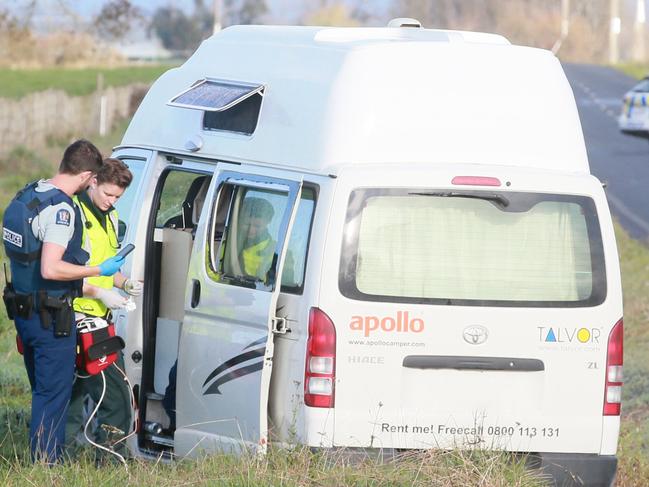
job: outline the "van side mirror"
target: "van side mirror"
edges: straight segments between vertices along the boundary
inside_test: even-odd
[[[127,230],[127,226],[125,222],[121,220],[118,220],[118,224],[117,239],[118,243],[121,243],[124,239]]]

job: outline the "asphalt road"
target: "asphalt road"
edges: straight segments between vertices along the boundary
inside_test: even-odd
[[[610,207],[614,216],[634,238],[649,241],[649,140],[622,134],[617,127],[617,119],[622,107],[622,96],[638,81],[610,68],[592,65],[564,64],[564,69],[574,92],[584,133],[592,173],[602,181],[607,183],[606,191]]]

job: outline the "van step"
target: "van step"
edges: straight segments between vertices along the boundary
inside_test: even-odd
[[[175,447],[174,446],[174,442],[172,437],[156,435],[152,434],[146,434],[145,439],[150,441],[156,444],[171,448]]]
[[[154,392],[147,392],[146,394],[146,398],[152,400],[162,401],[164,399],[164,395]]]
[[[175,458],[173,452],[166,450],[155,450],[144,448],[140,450],[140,454],[145,458],[149,460],[156,461],[160,461],[167,464],[172,462]]]

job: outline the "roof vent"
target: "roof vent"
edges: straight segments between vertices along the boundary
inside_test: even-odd
[[[259,116],[264,90],[264,85],[234,81],[209,79],[205,78],[197,81],[169,101],[166,105],[203,111],[203,130],[234,132],[240,134],[251,135],[256,128]],[[202,137],[196,136],[187,141],[185,145],[186,150],[194,152],[200,150],[203,145]]]
[[[387,26],[391,28],[395,27],[397,28],[401,27],[410,28],[422,28],[421,22],[415,19],[411,18],[397,18],[390,20]]]
[[[183,91],[171,99],[167,104],[171,106],[201,110],[211,112],[220,112],[225,111],[235,106],[255,94],[263,92],[264,85],[231,81],[223,80],[214,80],[205,78],[197,81],[189,88]]]

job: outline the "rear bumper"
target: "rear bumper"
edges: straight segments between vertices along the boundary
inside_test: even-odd
[[[621,129],[622,134],[644,138],[649,138],[649,129]]]
[[[527,466],[533,470],[538,470],[543,477],[548,479],[550,485],[559,487],[568,486],[609,487],[614,483],[617,467],[617,457],[592,454],[550,453],[538,453],[527,456]]]
[[[638,136],[645,137],[649,136],[649,120],[640,122],[636,121],[630,121],[625,118],[621,117],[618,120],[618,125],[620,130],[624,133],[630,135],[634,135]]]

